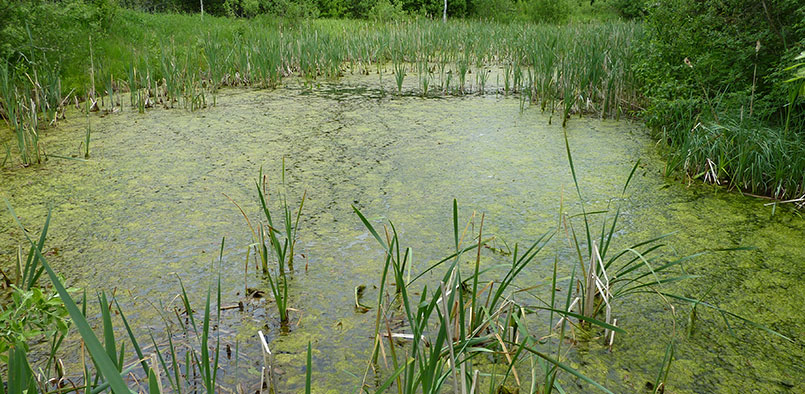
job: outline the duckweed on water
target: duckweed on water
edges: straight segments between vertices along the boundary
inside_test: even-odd
[[[355,313],[354,287],[366,284],[365,300],[375,300],[383,253],[350,209],[352,203],[375,225],[393,217],[398,233],[415,251],[416,271],[452,252],[452,229],[448,219],[450,202],[457,196],[467,211],[486,212],[484,233],[496,237],[496,248],[535,236],[555,227],[561,201],[569,212],[578,212],[560,126],[535,111],[520,112],[519,100],[488,96],[426,101],[415,97],[384,97],[370,89],[346,89],[324,84],[322,89],[289,88],[276,91],[220,91],[217,106],[205,112],[151,111],[141,115],[132,112],[92,119],[92,158],[87,162],[52,159],[47,167],[1,170],[0,194],[8,197],[27,226],[43,223],[48,202],[55,206],[47,250],[50,262],[76,287],[112,291],[117,284],[119,301],[138,338],[148,338],[148,327],[162,327],[161,319],[147,303],[174,297],[177,274],[184,279],[191,305],[203,305],[208,283],[218,276],[208,268],[217,257],[220,237],[228,237],[221,262],[222,302],[228,304],[242,298],[244,250],[252,241],[239,212],[221,192],[237,201],[257,201],[251,180],[257,167],[279,168],[283,156],[288,157],[287,180],[295,191],[308,190],[298,247],[309,269],[298,263],[287,292],[302,316],[288,334],[279,334],[273,304],[253,304],[245,312],[223,311],[221,325],[239,339],[242,361],[236,376],[232,366],[220,381],[240,380],[259,385],[261,352],[255,331],[265,329],[280,370],[280,385],[290,390],[303,388],[307,342],[312,340],[313,386],[325,391],[354,386],[372,353],[373,313]],[[568,124],[568,139],[589,210],[601,210],[622,187],[624,173],[640,158],[630,191],[621,199],[622,219],[612,240],[615,248],[677,230],[671,241],[680,257],[713,247],[755,246],[757,250],[705,256],[686,266],[687,273],[701,278],[673,285],[673,293],[700,299],[712,285],[706,301],[756,321],[799,341],[805,328],[798,317],[805,291],[802,266],[805,223],[795,214],[779,209],[773,217],[768,206],[714,189],[667,184],[659,176],[663,168],[640,126],[582,118]],[[691,336],[677,344],[667,388],[676,392],[799,391],[805,363],[800,342],[786,343],[737,323],[732,337],[718,316],[701,308]],[[618,334],[612,352],[596,340],[567,348],[568,365],[616,392],[638,392],[655,379],[670,338],[670,314],[654,299],[637,296],[617,305],[619,324],[628,334]],[[50,153],[78,156],[86,119],[69,111],[66,120],[44,138]],[[551,246],[518,277],[525,283],[545,283],[550,278],[554,259],[572,261],[568,249]],[[23,238],[4,215],[0,252],[6,262]],[[483,248],[482,258],[491,268],[511,259]],[[573,393],[587,390],[565,375],[562,388]],[[557,278],[568,278],[572,274],[571,264],[559,264]],[[679,304],[680,332],[685,332],[686,304]],[[248,287],[268,286],[252,276]],[[259,208],[251,205],[246,213],[257,218]],[[65,353],[77,348],[75,343],[64,343]],[[422,279],[433,284],[438,276],[428,275]],[[461,261],[469,270],[475,262]]]

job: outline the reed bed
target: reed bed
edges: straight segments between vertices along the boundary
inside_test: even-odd
[[[605,117],[617,117],[633,109],[642,100],[631,69],[634,43],[643,33],[637,23],[617,22],[563,25],[501,24],[472,21],[452,21],[446,24],[427,20],[414,20],[373,24],[359,21],[312,20],[291,26],[259,19],[251,23],[211,17],[201,25],[188,16],[169,16],[176,27],[158,27],[137,18],[166,18],[153,15],[147,16],[127,11],[123,13],[121,27],[115,34],[126,37],[127,45],[87,39],[88,63],[61,72],[57,62],[48,62],[44,53],[32,55],[30,64],[12,69],[8,63],[0,67],[0,114],[17,136],[17,151],[24,165],[41,160],[38,131],[62,116],[65,104],[72,99],[91,101],[90,111],[118,112],[123,109],[123,96],[129,95],[129,107],[141,112],[153,106],[199,110],[216,103],[215,92],[222,87],[276,88],[292,77],[307,83],[337,80],[349,74],[377,74],[381,90],[384,74],[393,74],[397,93],[427,96],[501,93],[522,95],[524,104],[538,104],[543,111],[557,112],[564,124],[571,114],[593,114]],[[69,74],[70,81],[83,81],[65,94],[61,86],[62,74]],[[497,73],[505,73],[505,86],[490,84],[501,81]],[[417,83],[405,86],[404,80],[408,77]]]
[[[374,23],[362,21],[314,20],[291,23],[266,17],[244,20],[210,17],[200,24],[194,15],[151,15],[123,10],[118,25],[95,43],[90,35],[85,46],[70,49],[87,56],[70,56],[72,63],[61,65],[61,53],[43,50],[27,54],[19,64],[0,64],[0,114],[12,132],[3,165],[15,155],[25,167],[48,158],[39,137],[42,130],[64,116],[64,108],[69,101],[90,100],[90,111],[116,112],[124,110],[123,101],[128,96],[128,107],[142,113],[153,106],[199,110],[216,104],[216,92],[222,87],[275,88],[297,80],[310,87],[321,81],[336,81],[348,75],[376,75],[379,91],[426,97],[473,94],[518,95],[523,111],[531,105],[551,114],[550,121],[566,125],[573,114],[613,118],[640,113],[647,103],[637,72],[637,48],[645,35],[640,23],[613,21],[557,25],[518,23],[507,24],[460,20],[441,23],[422,19]],[[728,143],[715,142],[700,136],[719,133],[694,133],[704,103],[692,99],[660,116],[662,124],[646,119],[669,145],[669,170],[684,170],[690,176],[781,199],[802,198],[801,162],[791,167],[771,165],[796,154],[796,149],[779,150],[767,149],[759,155],[730,156],[738,151],[756,151],[751,134],[768,135],[761,125],[734,125],[719,122],[702,129],[747,130]],[[772,145],[796,146],[799,124],[794,124],[789,137],[772,137]],[[712,101],[707,105],[715,115]]]
[[[450,94],[485,93],[490,68],[509,64],[514,72],[514,84],[505,90],[525,94],[545,110],[548,103],[562,103],[562,114],[590,113],[614,117],[630,109],[641,99],[631,71],[632,43],[642,34],[639,25],[631,23],[584,24],[563,26],[517,24],[505,25],[460,21],[444,24],[427,21],[397,22],[375,25],[360,22],[312,21],[295,27],[248,25],[236,31],[219,26],[199,34],[204,38],[197,52],[191,44],[164,40],[150,53],[141,50],[133,51],[131,63],[140,65],[140,74],[150,75],[160,89],[157,101],[171,107],[175,102],[188,107],[195,93],[212,92],[221,86],[245,86],[267,88],[279,86],[285,78],[296,77],[306,81],[335,80],[347,74],[375,74],[393,73],[399,95],[403,93],[403,80],[416,71],[418,82],[410,94]],[[429,89],[436,75],[439,81],[439,89]],[[149,66],[148,59],[160,59],[158,67]],[[458,83],[451,87],[447,81],[456,78]],[[470,74],[475,75],[475,84],[471,84]],[[138,86],[132,77],[128,85]]]
[[[791,132],[781,128],[769,128],[755,122],[731,120],[720,123],[698,123],[689,131],[670,128],[663,128],[662,136],[670,146],[666,168],[668,174],[678,170],[684,171],[692,179],[698,179],[712,184],[723,185],[757,195],[767,195],[776,199],[802,206],[805,201],[805,138],[801,133]]]

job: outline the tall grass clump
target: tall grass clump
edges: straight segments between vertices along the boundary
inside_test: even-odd
[[[486,244],[480,227],[477,242],[463,243],[467,233],[459,228],[457,202],[453,203],[453,217],[454,253],[427,268],[412,279],[413,249],[402,247],[395,227],[392,222],[380,233],[358,209],[354,211],[385,252],[378,299],[373,356],[363,378],[364,386],[372,364],[380,359],[393,369],[380,392],[395,387],[398,393],[437,393],[451,390],[457,393],[477,393],[489,383],[489,393],[500,392],[512,379],[518,387],[523,384],[516,368],[525,356],[532,357],[532,385],[544,393],[562,389],[556,377],[561,371],[570,374],[605,392],[611,392],[568,365],[563,359],[563,337],[567,319],[560,321],[555,332],[551,321],[537,335],[533,325],[529,331],[526,315],[545,310],[553,316],[578,316],[569,310],[570,299],[561,306],[554,304],[526,304],[516,296],[520,288],[514,284],[516,277],[534,261],[553,236],[553,231],[544,234],[522,251],[516,246],[511,265],[507,264],[501,280],[480,279],[489,269],[480,269],[480,249]],[[429,286],[418,282],[428,273],[438,268],[445,269],[440,281]],[[459,262],[465,253],[474,254],[476,259],[474,271],[462,272]],[[595,319],[580,316],[583,321],[619,332],[623,330]],[[553,277],[552,303],[557,300],[556,273]],[[546,334],[550,337],[555,335],[555,341],[538,341],[533,338]],[[506,373],[495,373],[494,364],[502,365]],[[396,342],[402,340],[406,342],[401,355]],[[392,326],[390,321],[402,320],[402,327]],[[491,365],[487,358],[490,354],[494,356]],[[394,293],[387,291],[393,286]]]
[[[738,315],[702,301],[668,292],[664,285],[699,278],[689,274],[682,268],[697,258],[710,253],[750,250],[755,249],[750,247],[718,248],[709,248],[687,256],[668,258],[662,253],[670,247],[665,243],[672,233],[637,242],[625,248],[617,248],[613,242],[622,208],[611,199],[602,211],[588,211],[582,194],[568,141],[565,133],[566,150],[576,193],[580,201],[581,213],[576,215],[563,214],[561,224],[578,260],[577,267],[582,275],[576,283],[577,295],[571,303],[581,317],[601,318],[605,323],[615,325],[615,303],[635,294],[648,294],[658,296],[660,302],[667,305],[676,319],[675,310],[670,301],[682,301],[690,304],[693,310],[700,305],[715,310],[723,319],[726,326],[730,327],[729,319],[734,319],[773,335],[790,341],[790,339],[766,327]],[[619,198],[624,200],[626,191],[640,162],[637,162],[628,174]],[[600,217],[600,233],[595,233],[594,217]],[[606,331],[605,336],[611,345],[614,335],[613,331]],[[574,220],[580,220],[583,226],[577,231],[573,224]],[[675,328],[671,338],[677,338]],[[582,320],[581,326],[587,324]]]
[[[663,130],[663,138],[669,145],[666,172],[682,171],[692,179],[699,179],[710,183],[723,185],[757,195],[767,195],[777,199],[801,200],[805,195],[805,137],[801,133],[787,132],[782,128],[769,127],[756,122],[728,120],[721,123],[699,123],[689,132],[679,132],[668,129]]]
[[[293,208],[289,203],[285,186],[285,167],[283,159],[280,191],[278,196],[280,208],[280,218],[272,214],[269,190],[268,177],[264,175],[261,168],[258,180],[255,184],[258,194],[261,219],[254,226],[242,209],[238,208],[244,217],[252,233],[255,251],[255,258],[259,258],[259,266],[263,277],[267,280],[278,311],[280,322],[284,324],[288,322],[289,300],[288,292],[289,280],[289,275],[294,269],[295,248],[298,238],[299,223],[306,198],[306,192],[302,195],[299,205],[294,215]]]
[[[261,265],[264,274],[268,280],[276,302],[281,322],[286,323],[288,319],[288,283],[287,270],[293,270],[294,252],[298,234],[299,223],[306,196],[306,192],[302,197],[294,217],[285,192],[280,194],[280,202],[282,213],[281,222],[276,223],[282,227],[276,227],[268,205],[268,182],[261,170],[260,181],[256,184],[262,210],[265,220],[258,225],[258,253],[260,257]],[[268,260],[273,257],[276,264],[276,270],[270,269]],[[283,162],[282,175],[282,185],[285,186],[285,168]]]
[[[21,83],[16,83],[15,77],[9,69],[9,63],[4,63],[0,70],[0,107],[2,116],[5,122],[14,135],[18,154],[22,165],[27,166],[41,161],[41,148],[37,129],[38,123],[38,115],[36,111],[35,102],[26,88],[20,87]]]
[[[40,130],[46,126],[51,126],[64,117],[65,106],[74,90],[70,91],[67,95],[63,95],[59,63],[50,61],[37,51],[33,51],[23,62],[14,64],[5,59],[1,60],[0,69],[0,115],[13,134],[21,164],[25,166],[41,163],[46,157],[39,135]],[[29,37],[33,48],[33,37]]]

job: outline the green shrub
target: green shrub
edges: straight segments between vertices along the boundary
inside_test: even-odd
[[[347,0],[318,0],[318,7],[321,16],[326,17],[335,18],[342,17],[346,15],[348,11],[349,1]]]
[[[262,9],[260,0],[226,0],[224,3],[224,8],[227,15],[230,16],[253,17],[261,13]]]
[[[89,42],[91,36],[98,51],[97,44],[116,27],[115,22],[119,16],[119,8],[115,0],[65,0],[57,3],[50,1],[40,0],[0,1],[0,62],[7,61],[17,76],[21,76],[35,68],[41,73],[62,70],[88,70]],[[88,83],[88,72],[81,72],[78,80],[62,81],[64,86],[73,86],[82,87]]]
[[[724,95],[719,107],[727,111],[749,114],[778,123],[782,118],[790,87],[782,82],[791,75],[783,72],[803,46],[805,8],[797,0],[768,0],[763,4],[754,0],[669,0],[661,3],[654,3],[649,7],[645,22],[647,36],[638,59],[637,71],[645,83],[645,91],[654,100],[667,100],[686,99],[692,96],[708,100]]]
[[[529,20],[535,22],[539,22],[558,23],[566,21],[569,17],[570,13],[570,9],[566,0],[531,0],[529,1],[518,1],[518,6],[520,10],[520,14],[525,16]]]
[[[629,19],[641,18],[645,16],[647,12],[647,0],[612,0],[611,5],[621,17]]]
[[[107,31],[113,24],[118,8],[116,0],[93,0],[93,3],[95,11],[95,17],[99,25],[103,31]]]
[[[372,8],[368,12],[366,18],[377,21],[384,21],[397,20],[405,18],[407,14],[402,7],[402,3],[393,4],[388,0],[378,0]]]
[[[795,82],[785,83],[793,77],[791,68],[805,44],[805,5],[795,0],[669,0],[651,3],[645,18],[646,39],[641,43],[634,69],[650,102],[644,116],[647,124],[661,136],[668,148],[668,170],[684,170],[689,176],[749,191],[779,198],[798,197],[805,191],[803,152],[805,117],[802,100],[794,94],[798,87]]]
[[[476,0],[471,3],[471,14],[485,20],[492,20],[498,22],[509,22],[517,18],[517,8],[514,2],[510,0]]]
[[[55,334],[65,334],[69,326],[69,314],[57,292],[35,286],[28,290],[13,287],[10,303],[6,305],[0,304],[0,359],[5,358],[9,347],[16,344],[20,344],[26,349],[30,341],[44,336],[49,338]]]
[[[797,104],[802,102],[805,97],[805,51],[802,51],[795,59],[796,63],[790,67],[786,68],[786,71],[792,71],[793,77],[784,82],[790,84],[789,103],[789,111],[786,118],[786,129],[789,129],[791,115],[793,114],[795,118],[802,118],[802,106],[796,106]]]
[[[318,7],[312,1],[306,0],[299,1],[291,0],[269,0],[266,4],[264,9],[266,12],[293,20],[305,19],[318,17],[320,14]]]

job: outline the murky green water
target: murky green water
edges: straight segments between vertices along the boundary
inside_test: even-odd
[[[355,313],[352,290],[358,285],[369,285],[367,300],[377,295],[371,286],[379,282],[382,254],[352,211],[353,204],[376,223],[392,218],[407,245],[414,248],[418,267],[451,253],[451,199],[458,198],[465,219],[475,210],[486,214],[485,232],[511,244],[530,241],[555,226],[563,197],[566,211],[578,212],[565,151],[563,130],[533,108],[521,113],[519,100],[492,96],[438,99],[380,97],[374,91],[342,85],[322,87],[313,91],[293,87],[271,91],[224,91],[214,108],[199,112],[152,110],[143,115],[130,111],[92,119],[91,158],[87,163],[53,158],[42,167],[0,169],[0,195],[8,197],[29,229],[39,229],[51,203],[54,215],[47,245],[55,267],[75,286],[116,291],[141,335],[162,326],[149,302],[170,302],[178,291],[178,275],[199,303],[216,272],[212,269],[222,237],[226,237],[222,275],[225,305],[240,301],[244,285],[243,265],[251,235],[232,199],[254,218],[258,217],[254,183],[261,165],[276,184],[283,156],[292,196],[308,191],[298,250],[306,256],[298,260],[290,292],[295,324],[289,335],[279,335],[273,305],[251,305],[245,312],[227,311],[224,315],[229,342],[238,339],[243,357],[237,378],[257,386],[260,360],[256,329],[268,331],[283,372],[280,385],[294,391],[303,385],[304,352],[308,340],[314,341],[314,387],[335,392],[357,385],[369,355],[374,315]],[[675,293],[699,298],[712,286],[708,301],[763,324],[796,340],[792,344],[734,322],[734,337],[714,313],[701,311],[694,335],[678,346],[669,381],[670,392],[803,392],[805,366],[805,221],[797,213],[778,208],[774,216],[764,202],[698,185],[690,186],[661,177],[662,164],[643,127],[625,122],[573,118],[567,131],[585,198],[595,208],[618,194],[635,160],[642,161],[627,195],[617,242],[622,246],[677,230],[670,242],[680,256],[713,247],[756,246],[757,251],[714,254],[687,264],[687,272],[702,276],[672,288]],[[617,338],[612,352],[593,344],[581,344],[570,353],[572,364],[615,392],[644,392],[646,381],[654,381],[673,327],[669,311],[654,297],[622,299],[615,308],[619,323],[628,333]],[[49,153],[67,156],[78,153],[86,121],[75,112],[70,119],[45,134],[44,143]],[[547,277],[556,255],[564,274],[572,269],[570,250],[557,242],[521,279],[535,283]],[[5,211],[0,222],[0,260],[7,265],[22,237]],[[590,389],[565,377],[565,390],[580,392]],[[688,306],[677,305],[679,330],[683,330]],[[486,265],[504,258],[485,251]],[[259,280],[249,273],[248,286],[260,286]],[[228,368],[223,379],[234,380],[234,369]]]

